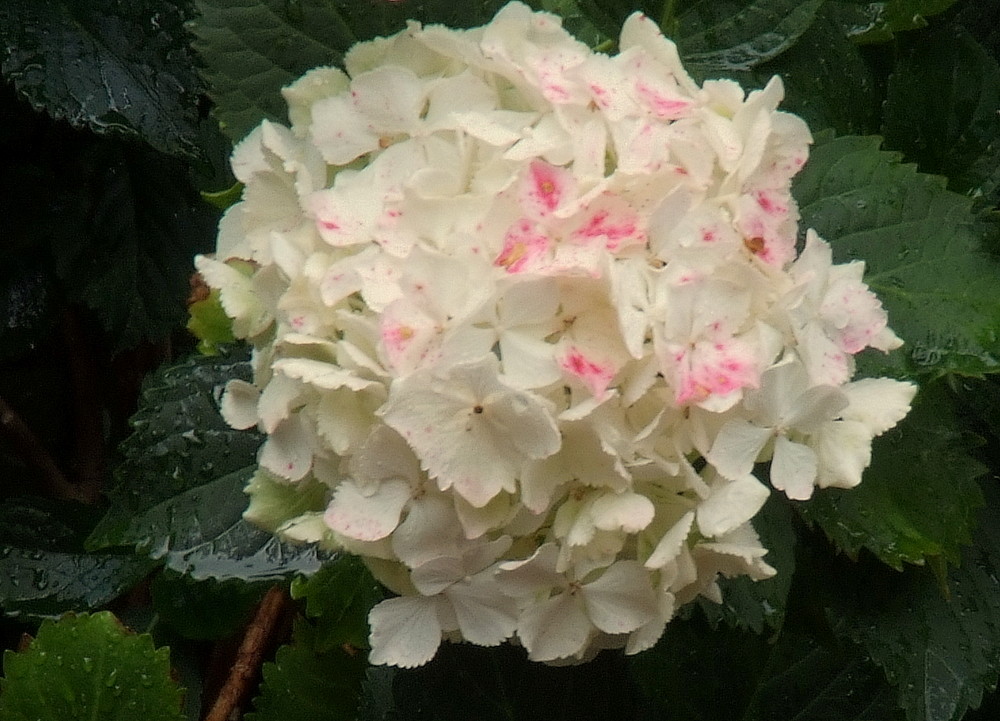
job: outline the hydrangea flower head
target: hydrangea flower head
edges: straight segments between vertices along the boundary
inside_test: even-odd
[[[635,653],[653,645],[678,607],[700,595],[719,600],[718,576],[766,578],[775,573],[750,522],[771,492],[754,470],[770,460],[769,485],[795,499],[808,498],[816,487],[857,485],[870,458],[871,441],[906,415],[916,387],[886,378],[853,381],[853,356],[869,346],[886,352],[900,345],[879,302],[862,280],[863,264],[834,265],[828,245],[809,230],[804,251],[796,255],[799,216],[789,183],[807,159],[811,135],[802,120],[777,109],[783,93],[779,78],[748,94],[732,81],[694,82],[681,65],[675,46],[641,13],[626,20],[616,56],[595,53],[566,33],[557,17],[513,2],[485,26],[464,31],[412,23],[402,33],[355,46],[340,69],[318,67],[286,89],[291,128],[266,121],[235,148],[232,166],[246,190],[221,222],[218,253],[196,264],[253,350],[254,382],[231,381],[221,406],[232,426],[266,431],[247,517],[294,541],[318,543],[359,554],[396,596],[371,610],[372,662],[412,667],[429,661],[444,638],[491,646],[515,638],[536,661],[580,661],[609,646]]]

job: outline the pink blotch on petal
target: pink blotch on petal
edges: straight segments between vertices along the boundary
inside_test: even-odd
[[[552,244],[551,239],[532,221],[526,218],[521,218],[506,232],[503,249],[494,261],[494,266],[503,267],[510,273],[519,273],[537,269],[542,265],[540,261],[548,252]]]
[[[555,211],[563,201],[567,192],[572,190],[573,183],[571,174],[565,169],[537,160],[530,164],[527,175],[521,185],[519,199],[521,205],[529,215],[534,215],[538,217],[546,217]]]
[[[692,101],[667,95],[639,81],[636,85],[636,92],[658,118],[675,120],[686,116],[692,105]]]
[[[560,360],[559,365],[564,371],[580,380],[588,389],[595,398],[604,394],[614,377],[616,370],[611,364],[596,362],[588,358],[576,348],[570,347]]]

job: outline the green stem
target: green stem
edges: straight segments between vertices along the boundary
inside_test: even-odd
[[[676,36],[677,24],[677,19],[675,15],[677,0],[665,0],[663,10],[659,24],[662,31],[666,36],[672,39]]]

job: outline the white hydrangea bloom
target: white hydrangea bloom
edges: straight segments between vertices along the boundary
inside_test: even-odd
[[[594,53],[567,33],[557,17],[512,1],[486,26],[462,31],[412,22],[401,34],[356,45],[342,69],[317,68],[285,89],[291,129],[266,121],[236,147],[232,164],[245,192],[221,221],[217,255],[195,261],[207,283],[218,290],[236,335],[254,344],[254,382],[231,381],[221,400],[223,417],[236,429],[257,426],[267,434],[247,516],[287,539],[355,552],[396,596],[371,611],[372,662],[414,667],[430,660],[444,637],[491,646],[515,638],[536,661],[571,662],[615,646],[632,654],[654,645],[679,606],[700,595],[719,601],[718,576],[768,577],[774,573],[751,523],[770,493],[754,474],[755,464],[769,461],[770,485],[794,499],[808,498],[816,487],[854,487],[870,460],[872,439],[897,424],[907,412],[916,387],[890,379],[853,379],[855,354],[868,347],[888,351],[900,345],[878,300],[863,282],[863,263],[833,264],[830,248],[810,230],[797,258],[798,212],[789,184],[809,156],[810,132],[799,118],[777,110],[784,90],[778,77],[750,94],[728,79],[696,85],[653,22],[637,12],[624,23],[617,56]]]

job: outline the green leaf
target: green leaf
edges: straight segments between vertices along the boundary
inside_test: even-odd
[[[839,0],[833,3],[847,32],[857,43],[879,43],[892,40],[894,33],[922,28],[928,25],[927,18],[943,12],[955,4],[956,0],[887,0],[879,2],[867,2],[863,0]]]
[[[970,543],[982,497],[975,479],[987,469],[969,454],[973,443],[961,433],[950,397],[941,382],[922,387],[911,412],[901,423],[873,442],[872,461],[860,486],[852,489],[823,489],[798,507],[806,519],[817,524],[836,545],[854,557],[863,548],[867,548],[886,564],[900,570],[904,563],[923,563],[925,559],[939,556],[952,563],[959,562],[962,545]]]
[[[968,709],[978,707],[984,690],[996,686],[1000,663],[1000,495],[995,478],[984,482],[983,490],[987,499],[973,545],[964,550],[961,565],[950,569],[945,580],[947,595],[943,593],[938,578],[927,570],[911,569],[902,577],[877,566],[851,570],[849,583],[840,583],[842,593],[832,609],[838,632],[861,643],[897,689],[899,702],[910,721],[958,721]]]
[[[68,611],[87,611],[109,603],[140,581],[152,568],[152,564],[143,557],[107,553],[89,554],[83,553],[82,542],[100,515],[97,509],[80,503],[27,497],[6,499],[0,505],[0,607],[5,615],[33,618],[56,617]]]
[[[863,258],[867,266],[866,281],[881,299],[888,313],[890,326],[907,343],[900,352],[867,360],[870,371],[880,374],[936,376],[951,372],[973,375],[1000,370],[1000,296],[995,292],[1000,276],[998,262],[982,247],[989,231],[970,211],[972,201],[944,189],[943,178],[918,174],[913,166],[899,165],[899,154],[880,151],[877,137],[846,137],[817,144],[792,189],[799,203],[802,229],[811,227],[832,244],[836,263]]]
[[[173,572],[165,571],[156,576],[150,584],[153,608],[159,622],[164,623],[185,639],[206,640],[222,639],[233,635],[245,627],[257,605],[268,588],[267,584],[249,584],[239,581],[218,582],[214,580],[197,581]]]
[[[296,626],[294,643],[280,647],[273,662],[264,665],[262,673],[264,679],[260,694],[254,699],[254,711],[246,716],[247,721],[355,721],[362,682],[367,664],[363,654],[350,654],[339,648],[324,652],[316,647],[312,629],[306,623]]]
[[[458,3],[451,0],[404,0],[397,2],[357,2],[349,0],[195,0],[200,15],[191,25],[195,38],[194,46],[205,64],[202,72],[216,105],[215,112],[227,135],[234,140],[241,138],[264,119],[285,123],[286,105],[279,91],[313,67],[341,64],[344,53],[356,42],[396,33],[404,29],[408,19],[418,19],[426,23],[442,23],[452,27],[469,27],[485,23],[505,3],[501,0],[479,0],[473,3]]]
[[[697,618],[671,622],[663,639],[652,649],[631,659],[633,673],[658,711],[648,718],[668,718],[672,721],[861,721],[888,721],[898,718],[892,692],[878,668],[854,645],[818,641],[804,629],[786,629],[772,639],[729,629],[714,629]]]
[[[187,328],[199,340],[198,351],[205,355],[216,355],[219,351],[219,347],[236,341],[232,328],[232,320],[226,315],[221,302],[221,295],[218,289],[212,289],[207,297],[191,304],[188,309],[190,315]]]
[[[147,559],[131,555],[70,553],[0,546],[0,607],[5,615],[34,618],[56,617],[68,611],[86,611],[106,605],[134,586],[152,570],[153,564]]]
[[[133,421],[134,432],[120,447],[125,459],[116,474],[118,483],[111,493],[111,508],[87,541],[91,549],[131,544],[175,571],[197,578],[272,580],[298,573],[309,574],[318,569],[321,560],[315,548],[298,548],[280,542],[270,534],[252,526],[241,518],[248,501],[242,489],[252,473],[261,436],[254,431],[235,431],[222,420],[216,404],[224,383],[231,378],[249,379],[250,371],[245,348],[212,357],[194,357],[178,365],[160,370],[148,381]]]
[[[372,607],[384,597],[384,592],[360,559],[354,556],[343,556],[331,563],[325,565],[311,578],[305,579],[300,577],[293,580],[291,588],[292,598],[306,600],[306,615],[315,619],[316,629],[314,643],[317,651],[324,652],[347,644],[359,649],[368,648],[369,627],[367,617]]]
[[[881,99],[877,94],[874,77],[859,48],[847,38],[828,2],[817,11],[815,22],[800,36],[795,44],[775,59],[758,66],[752,73],[727,73],[746,87],[763,87],[775,75],[779,75],[785,87],[785,99],[780,109],[800,115],[812,129],[832,128],[841,134],[861,134],[878,131]]]
[[[26,652],[16,653],[8,650],[4,654],[4,678],[0,684],[0,717],[7,721],[66,721],[70,719],[99,719],[103,721],[184,721],[180,709],[182,692],[170,678],[169,649],[155,649],[149,635],[132,635],[119,624],[111,613],[67,617],[57,622],[45,621]]]
[[[749,3],[732,1],[721,3],[713,1],[694,3],[690,9],[677,15],[678,29],[676,38],[681,57],[689,71],[704,77],[720,72],[748,70],[775,58],[790,48],[813,23],[823,0],[755,0]]]
[[[637,718],[643,704],[640,690],[632,679],[624,656],[619,653],[602,653],[588,663],[569,667],[554,667],[528,661],[524,650],[507,644],[494,648],[449,643],[443,645],[430,663],[417,669],[371,668],[365,681],[359,721],[508,721],[512,719],[573,719],[577,721],[600,721]]]
[[[112,338],[112,350],[122,350],[146,341],[159,341],[184,324],[192,257],[213,247],[216,215],[190,186],[187,167],[178,161],[143,149],[107,142],[93,142],[65,161],[66,166],[54,180],[57,188],[37,222],[37,230],[50,238],[56,271],[71,299],[93,308]]]
[[[1000,158],[1000,66],[969,33],[946,25],[931,32],[920,33],[902,42],[897,61],[888,82],[884,132],[887,145],[906,154],[907,159],[917,162],[922,171],[946,175],[949,179],[949,187],[960,192],[997,199]]]
[[[34,106],[55,118],[102,133],[118,133],[141,138],[162,152],[197,155],[198,94],[200,89],[183,28],[184,15],[179,4],[157,0],[91,0],[82,3],[69,0],[6,0],[0,7],[0,39],[5,47],[2,64],[3,73]]]
[[[780,629],[784,621],[786,606],[795,568],[795,552],[796,538],[793,523],[794,517],[788,504],[773,492],[762,510],[753,518],[752,523],[768,553],[764,560],[778,571],[770,580],[754,581],[745,576],[719,579],[723,602],[719,605],[703,599],[698,600],[703,612],[713,625],[721,621],[733,627],[751,630],[761,634],[766,628]]]

